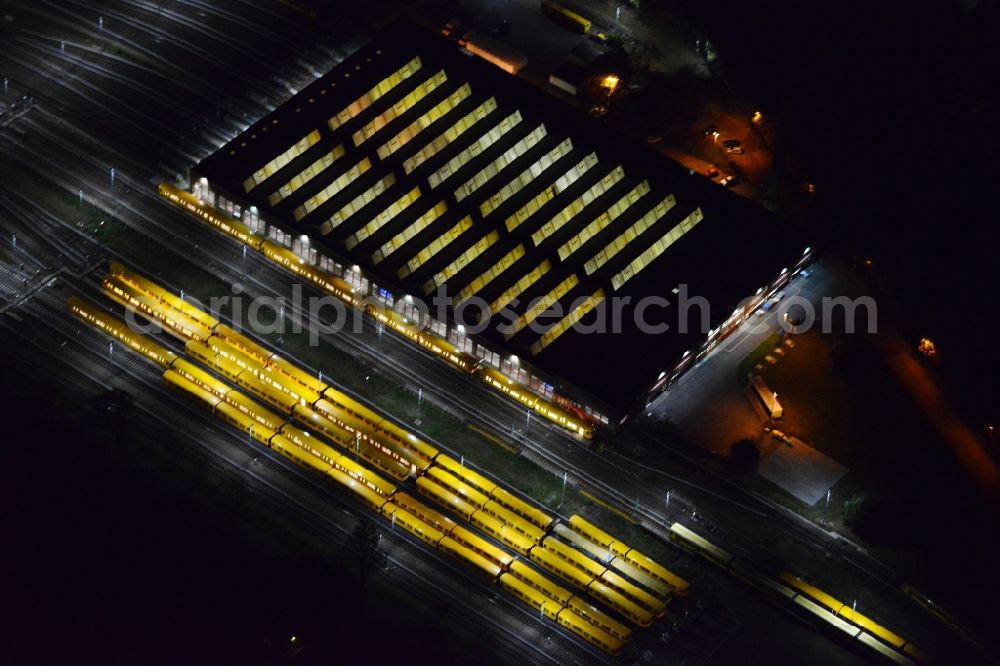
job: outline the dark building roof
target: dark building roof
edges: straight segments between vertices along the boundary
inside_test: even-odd
[[[688,334],[679,331],[676,287],[686,284],[689,295],[705,297],[711,305],[710,327],[727,320],[737,303],[797,261],[805,246],[781,220],[541,91],[410,22],[401,20],[384,29],[375,39],[196,167],[195,172],[257,207],[273,221],[311,236],[401,292],[429,298],[443,284],[456,304],[472,296],[510,311],[494,314],[482,336],[548,372],[563,377],[615,407],[625,409],[687,350],[695,350],[707,333],[697,324]],[[665,297],[672,305],[647,309],[647,318],[665,321],[672,328],[656,336],[638,331],[631,306],[625,307],[621,334],[588,334],[568,328],[559,336],[560,323],[593,324],[608,302],[591,312],[586,297]],[[536,298],[563,306],[565,320],[538,318],[529,304]],[[517,317],[517,332],[505,335],[500,326]]]

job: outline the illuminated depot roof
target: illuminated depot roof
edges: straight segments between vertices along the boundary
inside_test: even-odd
[[[456,304],[478,296],[496,313],[507,307],[514,317],[495,314],[482,337],[614,405],[625,408],[665,370],[673,368],[686,350],[696,350],[706,337],[696,324],[689,333],[679,333],[676,286],[710,301],[712,328],[727,320],[737,303],[771,281],[784,266],[792,267],[805,247],[779,219],[576,110],[485,61],[464,54],[454,43],[407,22],[398,22],[199,165],[194,171],[292,233],[307,233],[349,264],[356,264],[402,293],[429,298],[443,284]],[[672,306],[648,308],[647,319],[666,321],[671,330],[654,336],[638,332],[631,305],[624,306],[622,334],[586,335],[571,328],[572,323],[593,324],[603,308],[611,322],[608,304],[590,310],[601,296],[639,298],[649,295],[665,297]],[[555,321],[539,313],[557,301],[566,315]],[[498,328],[515,317],[513,333]],[[696,308],[691,321],[701,321]]]

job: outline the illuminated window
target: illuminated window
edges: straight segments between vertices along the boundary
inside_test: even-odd
[[[555,183],[542,191],[506,220],[507,231],[513,231],[536,212],[545,204],[577,180],[591,168],[599,162],[595,153],[590,153],[580,162],[557,179]]]
[[[589,276],[620,252],[629,243],[651,227],[674,207],[676,201],[674,195],[669,195],[648,212],[586,262],[585,271]]]
[[[360,114],[378,99],[387,93],[404,80],[416,72],[421,66],[420,58],[416,57],[401,68],[384,79],[367,92],[362,95],[335,116],[329,119],[328,123],[331,130],[335,130],[344,123]]]
[[[539,299],[522,315],[515,321],[508,332],[504,333],[505,339],[509,339],[538,317],[567,293],[578,284],[579,280],[575,273],[569,276],[561,282],[547,294]]]
[[[575,309],[547,331],[537,340],[532,344],[531,349],[532,353],[536,355],[575,324],[584,316],[596,307],[604,297],[603,290],[599,290],[579,304]]]
[[[619,166],[579,196],[575,200],[554,216],[532,235],[532,241],[536,246],[540,245],[545,238],[554,234],[583,210],[588,205],[624,178],[624,170]]]
[[[452,143],[466,131],[495,110],[498,105],[492,96],[471,112],[464,116],[404,162],[404,171],[408,174],[448,145]]]
[[[484,218],[490,214],[504,201],[511,197],[539,176],[555,162],[572,151],[572,142],[568,137],[558,145],[535,162],[512,180],[506,184],[494,195],[480,205],[480,212]]]
[[[472,93],[470,86],[466,83],[448,97],[413,122],[384,144],[378,148],[377,155],[383,160],[404,146],[427,127],[451,111]]]
[[[456,190],[455,194],[456,200],[460,201],[493,178],[503,169],[512,162],[526,153],[547,135],[544,125],[539,125],[536,129],[520,140]]]
[[[382,194],[396,182],[395,175],[391,173],[379,180],[371,187],[357,196],[346,204],[328,220],[330,225],[329,230],[335,228],[345,221],[366,205]]]
[[[275,205],[285,198],[290,195],[324,170],[345,154],[345,150],[343,145],[339,145],[332,151],[324,155],[318,160],[304,169],[276,192],[269,195],[268,200],[271,206]]]
[[[650,188],[647,181],[644,181],[616,202],[604,213],[589,224],[582,230],[571,238],[558,249],[560,260],[564,261],[574,252],[588,241],[606,228],[632,205],[649,192]]]
[[[400,268],[399,273],[400,278],[404,278],[441,251],[462,234],[466,232],[472,225],[472,221],[470,216],[466,216],[453,227],[442,235],[436,238],[429,244],[417,253],[404,267]]]
[[[490,313],[497,313],[513,301],[513,299],[525,291],[529,286],[537,281],[550,270],[550,265],[549,260],[545,260],[529,273],[523,276],[513,285],[502,293],[494,302],[490,304]]]
[[[474,280],[461,291],[455,303],[468,299],[505,271],[525,254],[524,245],[518,245],[492,266]]]
[[[495,243],[499,238],[499,232],[493,231],[480,240],[461,254],[452,262],[425,284],[425,293],[429,293],[433,292],[435,288],[448,280],[473,261],[483,252]]]
[[[262,183],[301,154],[320,141],[321,136],[319,130],[313,130],[285,151],[260,168],[249,178],[243,182],[244,191],[248,192]]]
[[[431,78],[421,83],[401,100],[384,112],[376,117],[359,130],[353,134],[353,140],[356,146],[360,146],[365,141],[373,136],[386,125],[412,108],[431,92],[448,79],[445,73],[442,69]]]
[[[420,189],[416,187],[391,204],[357,232],[346,239],[346,246],[349,251],[361,242],[375,233],[397,215],[408,207],[420,197]]]
[[[521,115],[519,111],[515,111],[481,136],[470,145],[429,176],[428,180],[432,188],[436,187],[475,157],[491,146],[511,129],[521,122]]]
[[[369,158],[365,158],[348,170],[319,192],[305,201],[302,205],[297,208],[292,212],[297,222],[304,217],[320,206],[365,172],[370,169],[371,165]]]
[[[615,290],[620,288],[630,279],[641,271],[658,257],[664,251],[689,231],[703,219],[702,209],[698,208],[664,235],[631,262],[621,271],[612,278],[612,284]]]
[[[442,201],[422,215],[405,229],[387,242],[378,250],[373,254],[373,262],[378,263],[387,257],[430,225],[439,217],[447,211],[447,207],[446,202]]]

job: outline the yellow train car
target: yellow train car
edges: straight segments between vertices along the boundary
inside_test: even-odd
[[[602,564],[597,562],[574,548],[561,542],[552,536],[548,536],[541,543],[541,547],[545,550],[549,551],[571,566],[575,567],[592,578],[600,577],[603,574],[607,567]]]
[[[609,562],[615,559],[610,550],[594,543],[577,532],[573,530],[565,523],[560,522],[553,525],[551,532],[578,550],[587,554],[592,558],[600,562]]]
[[[322,474],[327,474],[332,468],[331,464],[318,457],[307,449],[298,445],[281,434],[277,434],[271,440],[271,448],[297,465],[315,472]]]
[[[342,488],[350,492],[354,497],[362,502],[370,508],[377,512],[381,510],[388,501],[385,497],[372,490],[367,486],[337,469],[331,468],[326,472],[326,476]]]
[[[514,495],[500,486],[496,486],[490,493],[492,498],[497,502],[526,519],[544,531],[548,530],[554,520],[553,518],[543,511]]]
[[[523,555],[527,555],[535,545],[533,541],[514,530],[508,528],[499,520],[479,509],[471,515],[471,523],[501,543]]]
[[[379,432],[365,420],[335,405],[325,398],[320,398],[312,405],[311,409],[350,433],[352,438],[359,435],[362,440],[370,444],[409,469],[409,473],[414,476],[420,471],[425,470],[429,463],[422,457],[387,440],[383,433]]]
[[[490,499],[483,507],[482,510],[488,513],[529,539],[534,543],[538,544],[544,536],[544,532],[540,529],[509,509]]]
[[[228,326],[220,323],[213,330],[213,335],[218,339],[223,341],[233,348],[251,357],[262,365],[266,366],[273,353],[264,347],[254,342],[247,337],[237,332]]]
[[[610,570],[605,570],[600,577],[601,581],[648,611],[658,618],[665,616],[666,603],[626,580],[618,574]]]
[[[454,344],[427,332],[408,322],[404,316],[377,303],[367,303],[365,307],[365,312],[389,328],[395,331],[446,362],[466,372],[472,372],[476,370],[478,364],[475,358],[461,352]]]
[[[415,515],[444,533],[450,535],[454,529],[459,526],[457,522],[435,510],[404,492],[399,492],[394,496],[393,503],[405,510]]]
[[[667,586],[671,592],[678,596],[683,597],[687,595],[690,586],[689,582],[681,578],[640,552],[634,549],[629,549],[624,557],[625,561]]]
[[[574,596],[568,601],[567,606],[570,610],[583,620],[613,636],[624,643],[631,639],[632,631],[625,625],[615,620],[608,615],[579,596]]]
[[[102,288],[107,295],[130,310],[160,324],[164,331],[182,340],[197,339],[205,340],[211,335],[211,330],[185,315],[171,309],[160,301],[115,278],[107,277],[102,282]]]
[[[175,353],[165,348],[148,338],[129,329],[124,321],[89,304],[72,295],[67,301],[67,308],[81,320],[123,343],[132,350],[163,367],[169,367],[178,357]]]
[[[129,269],[119,262],[111,261],[109,269],[109,274],[145,293],[160,300],[170,308],[179,312],[200,323],[210,329],[220,322],[206,312],[181,298],[170,291],[140,274]]]
[[[838,612],[837,615],[853,624],[863,628],[867,632],[877,637],[898,650],[902,650],[906,644],[906,639],[878,624],[863,614],[853,611],[851,606],[844,605]]]
[[[313,431],[318,432],[341,448],[348,450],[353,450],[355,442],[355,436],[346,429],[310,408],[297,403],[292,407],[292,413],[296,420],[305,425]]]
[[[324,409],[335,410],[346,414],[363,423],[372,430],[372,437],[388,445],[394,445],[405,451],[407,456],[418,469],[426,469],[438,453],[437,449],[421,440],[412,433],[396,425],[379,414],[340,391],[328,387],[323,393],[323,398],[329,405],[324,404]]]
[[[863,633],[861,629],[843,620],[813,601],[803,595],[799,595],[794,598],[794,603],[807,611],[816,618],[822,620],[830,626],[837,629],[853,638],[856,638]]]
[[[426,476],[428,476],[440,485],[446,488],[467,502],[480,509],[490,500],[487,497],[450,473],[441,468],[432,466],[427,471]]]
[[[798,578],[788,572],[782,572],[779,576],[780,580],[794,589],[812,599],[836,614],[844,607],[844,604],[830,595]]]
[[[569,518],[568,524],[571,529],[597,545],[615,552],[612,546],[616,539],[579,515],[574,515]]]
[[[327,387],[327,385],[311,374],[303,370],[293,363],[275,354],[270,357],[268,364],[269,367],[293,381],[309,391],[318,395],[322,393]]]
[[[553,553],[540,547],[533,547],[529,553],[530,559],[542,568],[584,592],[595,578],[564,561]]]
[[[367,486],[372,490],[385,497],[394,497],[397,490],[396,486],[386,481],[374,472],[355,462],[347,455],[340,455],[335,460],[333,464],[335,468]]]
[[[559,624],[569,629],[587,641],[613,656],[619,655],[624,643],[616,637],[588,622],[567,608],[558,614],[557,620]]]
[[[258,380],[262,383],[270,386],[294,398],[300,405],[310,405],[314,403],[319,399],[319,395],[307,388],[300,385],[269,367],[261,369],[257,374]]]
[[[535,609],[541,611],[543,615],[554,621],[565,608],[560,604],[544,596],[541,592],[508,573],[504,573],[499,580],[501,587],[514,596]]]
[[[515,559],[504,550],[460,525],[456,525],[449,534],[455,540],[497,564],[504,569],[508,568]]]
[[[410,469],[396,460],[386,455],[371,444],[354,438],[353,443],[345,447],[345,453],[350,456],[356,456],[364,460],[383,473],[397,481],[403,481],[410,475]]]
[[[485,495],[489,495],[493,492],[497,485],[482,475],[472,470],[465,467],[464,465],[444,453],[438,455],[434,463],[481,492]]]
[[[468,548],[448,536],[443,536],[438,543],[438,548],[454,557],[486,574],[492,580],[496,580],[498,576],[502,573],[501,567],[491,560]]]
[[[511,573],[523,582],[535,589],[548,598],[564,606],[568,604],[574,596],[572,592],[552,581],[522,561],[517,560],[513,562],[509,568]]]
[[[280,433],[283,437],[312,455],[322,460],[331,467],[342,454],[328,445],[327,443],[308,432],[287,423],[281,428]]]
[[[198,361],[203,365],[213,371],[223,376],[230,381],[237,382],[239,375],[243,370],[233,362],[213,352],[212,349],[198,340],[189,340],[185,345],[185,350],[187,354]]]
[[[421,476],[416,479],[417,491],[458,515],[467,521],[471,521],[473,515],[478,509],[457,496],[449,490],[431,480],[426,476]]]
[[[653,617],[651,613],[633,602],[598,580],[594,580],[587,589],[588,593],[594,598],[620,613],[625,617],[641,627],[647,627],[651,625]]]
[[[439,451],[434,447],[408,431],[385,418],[381,418],[376,425],[377,429],[382,432],[395,444],[410,451],[414,454],[419,456],[426,461],[426,468],[439,455]]]
[[[669,538],[680,546],[696,554],[725,569],[729,567],[734,558],[730,553],[716,546],[685,526],[675,522],[670,526]]]
[[[237,221],[223,217],[215,213],[211,208],[206,206],[192,194],[179,189],[167,183],[160,183],[158,189],[160,196],[198,217],[226,235],[257,250],[263,238],[252,233],[249,228]]]
[[[234,347],[226,341],[216,335],[212,335],[205,343],[213,352],[233,363],[244,370],[248,370],[256,376],[265,368],[265,365],[256,357],[246,353],[238,348]]]
[[[613,557],[608,566],[617,573],[634,582],[639,585],[644,589],[649,590],[655,595],[664,600],[668,598],[671,594],[671,589],[665,584],[659,580],[647,574],[635,566],[618,557]]]
[[[480,376],[486,384],[558,425],[587,439],[592,438],[593,434],[593,426],[553,403],[536,395],[529,390],[516,383],[495,369],[483,366],[479,371]]]
[[[292,414],[295,406],[299,404],[296,399],[270,385],[262,383],[251,371],[245,370],[237,377],[237,385],[263,400],[271,406],[286,414]]]
[[[163,375],[166,385],[170,388],[195,399],[200,403],[212,412],[221,401],[220,397],[202,387],[181,374],[169,369]]]
[[[234,390],[226,395],[225,401],[241,412],[266,428],[276,431],[280,430],[287,422],[285,418],[260,405],[247,395],[239,391]]]
[[[351,305],[355,305],[357,301],[352,288],[342,279],[313,267],[292,251],[265,239],[260,243],[258,250],[271,261],[280,265],[294,274],[304,278],[321,289],[337,297]]]
[[[444,533],[412,514],[404,510],[396,510],[392,515],[393,524],[401,526],[412,534],[426,543],[436,547],[439,541],[445,537]]]
[[[564,27],[575,32],[586,34],[590,31],[592,24],[590,20],[551,0],[542,0],[541,7],[543,13]]]
[[[228,384],[184,359],[178,357],[171,366],[171,369],[187,379],[222,399],[233,389]]]
[[[215,409],[216,416],[242,432],[250,435],[252,439],[265,446],[270,446],[270,441],[277,432],[257,422],[226,401],[219,402]]]

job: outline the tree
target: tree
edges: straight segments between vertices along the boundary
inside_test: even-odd
[[[864,525],[871,512],[871,502],[862,492],[851,497],[844,501],[843,518],[845,524],[853,528]]]
[[[755,440],[751,438],[743,438],[734,442],[731,446],[729,460],[734,467],[747,470],[756,469],[760,459],[760,453],[759,448]]]
[[[364,592],[371,575],[378,565],[382,558],[381,554],[378,549],[378,544],[381,536],[378,529],[368,519],[363,519],[353,531],[350,546],[355,563],[358,567],[359,583]]]

